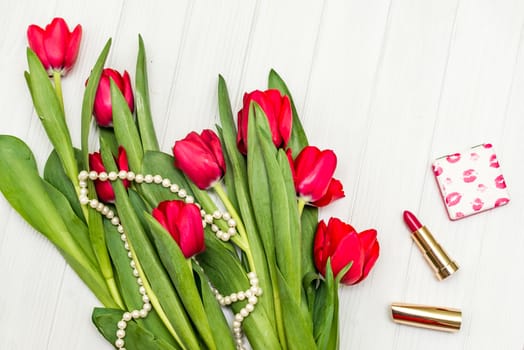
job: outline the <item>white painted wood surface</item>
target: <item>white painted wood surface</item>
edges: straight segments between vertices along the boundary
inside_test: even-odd
[[[219,1],[40,1],[4,0],[0,2],[0,72],[1,134],[13,134],[28,142],[42,166],[51,148],[32,108],[23,77],[27,26],[33,23],[44,25],[55,16],[63,16],[71,26],[81,22],[85,31],[78,62],[64,82],[66,110],[76,146],[80,135],[79,119],[83,82],[108,36],[115,41],[107,65],[134,74],[138,32],[145,38],[148,59],[152,109],[163,150],[169,151],[174,141],[191,131],[213,126],[217,121],[216,82],[218,72],[226,77],[235,110],[240,107],[243,91],[265,88],[268,70],[273,66],[284,78],[291,89],[311,143],[335,150],[340,161],[336,175],[344,183],[347,197],[322,212],[322,217],[337,216],[361,229],[378,228],[382,255],[370,277],[358,286],[341,288],[340,320],[341,349],[373,350],[464,349],[524,349],[524,143],[524,2],[520,0],[431,0]],[[90,314],[97,301],[48,241],[29,227],[2,197],[0,204],[0,265],[2,269],[0,300],[0,350],[111,349],[91,324]],[[431,159],[483,142],[494,143],[513,201],[507,206],[456,222],[448,220],[430,169]],[[389,318],[389,303],[401,301],[462,308],[464,325],[458,333],[450,334],[396,325]],[[409,237],[400,215],[405,208],[415,211],[462,267],[455,277],[438,283]]]

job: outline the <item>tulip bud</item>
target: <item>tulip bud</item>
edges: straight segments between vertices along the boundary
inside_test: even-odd
[[[337,199],[344,197],[342,185],[340,182],[332,177],[336,167],[337,159],[335,153],[330,150],[320,151],[317,147],[311,146],[306,146],[299,154],[295,160],[292,159],[290,149],[287,153],[288,158],[292,171],[297,194],[301,199],[310,204],[318,207],[324,206]]]
[[[177,243],[185,257],[189,258],[205,250],[204,237],[204,232],[199,208],[195,204],[189,203],[179,200],[173,200],[171,201],[163,201],[152,211],[152,215],[170,234]]]
[[[122,76],[121,74],[115,70],[106,67],[102,72],[96,94],[93,109],[93,114],[98,125],[102,127],[109,127],[113,125],[112,107],[111,98],[110,80],[111,78],[122,93],[132,113],[134,109],[134,98],[129,74],[126,70]]]
[[[71,69],[77,58],[82,32],[82,27],[78,24],[71,33],[67,25],[63,18],[54,18],[51,23],[47,25],[44,29],[36,25],[30,25],[27,30],[27,35],[29,46],[36,54],[47,71],[49,76],[53,76],[53,72],[58,72],[63,76]]]
[[[292,120],[292,112],[289,97],[281,95],[279,91],[275,89],[270,89],[265,91],[261,91],[257,90],[250,93],[244,94],[243,101],[243,107],[238,113],[237,125],[238,123],[237,144],[239,151],[245,155],[247,152],[248,118],[250,106],[252,101],[256,102],[264,112],[267,118],[272,135],[273,144],[278,148],[286,148],[291,136]]]
[[[111,203],[115,201],[115,195],[112,186],[109,180],[103,181],[97,179],[94,183],[97,194],[99,200],[106,203]],[[95,152],[89,155],[89,161],[90,169],[97,172],[97,173],[106,172],[106,170],[102,160],[101,154],[99,152]],[[115,160],[119,171],[122,170],[129,171],[129,168],[126,151],[121,145],[118,149],[118,156]],[[123,184],[126,189],[130,186],[129,180],[123,180]]]
[[[212,130],[206,129],[200,135],[195,132],[191,132],[183,139],[175,142],[173,149],[175,161],[175,166],[183,172],[187,176],[201,189],[206,189],[212,186],[224,176],[226,168],[225,162],[220,141],[217,135]]]
[[[318,225],[314,241],[314,260],[317,270],[325,276],[326,266],[329,257],[331,264],[331,268],[335,277],[350,263],[352,263],[351,267],[342,278],[341,282],[348,285],[352,285],[358,283],[366,278],[379,256],[379,244],[377,240],[377,234],[376,230],[372,229],[357,233],[353,227],[336,218],[330,218],[327,226],[322,219]]]

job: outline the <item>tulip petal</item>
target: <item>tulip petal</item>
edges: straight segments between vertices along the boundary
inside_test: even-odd
[[[313,202],[320,199],[326,192],[336,167],[337,159],[333,151],[329,150],[320,151],[317,147],[308,146],[301,152],[295,161],[295,168],[296,172],[295,185],[298,194],[309,202]]]
[[[203,251],[204,247],[204,233],[199,209],[194,204],[186,204],[181,208],[180,215],[176,221],[176,225],[179,233],[179,245],[185,257],[188,258]]]
[[[134,110],[134,99],[129,73],[125,70],[123,76],[122,81],[122,85],[120,88],[128,105],[131,112],[135,111]]]
[[[378,260],[379,254],[380,249],[378,241],[375,241],[374,243],[369,250],[366,251],[366,257],[362,272],[362,276],[357,282],[357,283],[365,279],[375,264],[376,261]]]
[[[36,25],[31,25],[28,27],[27,34],[28,42],[30,47],[37,55],[42,64],[46,70],[50,67],[49,61],[44,47],[44,35],[45,31],[40,27]]]
[[[310,204],[314,206],[319,207],[326,206],[332,202],[338,199],[345,197],[342,184],[338,179],[332,178],[329,184],[328,189],[324,195],[320,199]]]
[[[326,265],[328,256],[325,251],[325,248],[328,244],[326,238],[326,233],[327,227],[324,221],[322,219],[318,224],[314,240],[313,253],[314,262],[317,269],[322,275],[326,275],[325,274]]]
[[[283,96],[281,107],[279,113],[278,125],[279,127],[279,134],[281,135],[283,144],[282,145],[283,147],[287,147],[289,140],[291,136],[292,128],[292,121],[293,119],[291,109],[291,105],[288,96]]]
[[[68,27],[64,20],[61,18],[54,18],[52,22],[47,26],[44,35],[44,47],[51,67],[55,69],[60,69],[64,67],[64,59],[70,34]]]
[[[71,68],[76,61],[78,55],[80,43],[82,35],[82,29],[81,25],[77,25],[71,34],[64,59],[64,67],[67,71]]]
[[[353,262],[352,266],[342,279],[341,282],[349,285],[357,283],[360,279],[362,275],[362,271],[364,263],[364,253],[359,239],[357,233],[351,233],[342,239],[331,259],[331,263],[334,275],[336,276],[341,270],[351,262]]]

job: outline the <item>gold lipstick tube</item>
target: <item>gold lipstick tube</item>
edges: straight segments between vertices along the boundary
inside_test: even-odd
[[[462,314],[460,310],[452,308],[430,306],[402,303],[392,303],[391,307],[392,317],[394,322],[407,325],[424,328],[442,331],[453,332],[460,330],[462,319]]]
[[[451,275],[459,269],[458,265],[450,258],[440,245],[434,238],[430,231],[424,225],[411,234],[412,238],[422,252],[426,260],[434,271],[439,280],[443,280]]]

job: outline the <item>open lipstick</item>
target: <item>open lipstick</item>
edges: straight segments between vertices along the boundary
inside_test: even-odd
[[[411,236],[423,254],[427,262],[431,266],[439,280],[445,279],[458,270],[458,266],[447,254],[433,236],[426,226],[423,226],[414,214],[406,210],[403,214],[404,221],[412,233]]]

